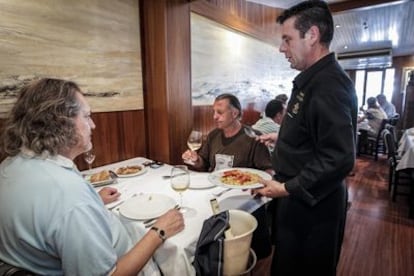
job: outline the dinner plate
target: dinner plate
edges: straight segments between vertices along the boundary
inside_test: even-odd
[[[166,212],[171,209],[177,204],[175,200],[168,196],[161,194],[151,193],[146,194],[140,194],[127,200],[119,206],[119,211],[121,215],[127,218],[137,220],[145,220],[159,217]]]
[[[229,168],[216,171],[212,172],[209,176],[208,178],[210,182],[214,183],[216,185],[230,188],[239,189],[250,189],[263,187],[263,184],[259,183],[255,183],[244,185],[235,184],[235,185],[230,184],[222,182],[221,179],[225,172],[233,170],[238,170],[242,172],[248,172],[253,173],[258,175],[262,178],[266,180],[271,180],[272,178],[267,172],[255,169],[249,168],[239,168],[235,167],[237,168]]]
[[[128,165],[130,166],[137,166],[141,168],[140,170],[134,173],[125,174],[121,174],[116,171],[120,168],[127,167],[129,166],[127,165],[126,166],[122,166],[114,169],[114,171],[117,175],[118,177],[123,178],[132,177],[140,175],[146,172],[148,170],[143,166],[139,165]]]
[[[190,184],[189,189],[207,189],[212,188],[216,186],[216,184],[208,180],[209,173],[199,173],[195,174],[190,174]]]
[[[115,178],[109,177],[111,178],[102,181],[92,182],[90,182],[91,175],[85,175],[84,178],[86,180],[94,187],[98,187],[108,185],[113,184],[117,182]]]

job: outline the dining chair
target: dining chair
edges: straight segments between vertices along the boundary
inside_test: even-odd
[[[22,268],[17,267],[4,262],[1,259],[0,261],[0,276],[35,276],[35,274]]]
[[[396,170],[396,168],[400,159],[397,152],[393,134],[387,129],[382,130],[382,136],[385,144],[388,155],[389,167],[389,184],[388,189],[391,193],[392,201],[396,202],[396,195],[411,195],[398,190],[402,186],[412,186],[411,170],[407,169],[401,170]],[[410,187],[411,190],[413,187]]]
[[[400,114],[396,113],[393,117],[389,118],[388,119],[388,123],[393,126],[396,126],[400,118]]]
[[[395,148],[398,148],[398,139],[399,141],[397,133],[396,126],[387,123],[384,128],[388,130],[389,130],[389,131],[393,137],[395,144]]]
[[[381,124],[380,128],[376,137],[369,137],[371,143],[373,148],[373,152],[375,161],[379,160],[378,159],[378,154],[381,153],[386,153],[386,151],[383,138],[382,137],[382,132],[384,129],[386,124],[390,122],[389,121],[388,119],[383,119],[381,123]]]
[[[400,117],[400,116],[401,115],[397,114],[392,117],[387,119],[382,120],[380,128],[378,132],[377,137],[369,137],[368,140],[372,153],[373,151],[375,161],[379,160],[378,159],[378,154],[381,153],[385,154],[386,153],[386,149],[383,138],[382,137],[382,132],[388,125],[388,129],[392,128],[391,132],[394,137],[395,141],[398,141],[396,134],[395,128],[397,124]]]

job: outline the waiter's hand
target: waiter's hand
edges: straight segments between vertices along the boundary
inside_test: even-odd
[[[269,147],[274,147],[278,138],[278,133],[274,132],[276,133],[271,133],[265,134],[258,136],[257,136],[256,140],[257,140]]]
[[[264,185],[264,187],[251,190],[251,194],[255,196],[262,196],[274,198],[281,197],[289,195],[289,194],[285,188],[285,184],[274,180],[264,180],[262,179],[258,182]]]

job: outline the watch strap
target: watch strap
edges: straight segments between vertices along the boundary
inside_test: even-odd
[[[155,230],[153,231],[157,232],[158,235],[162,241],[163,242],[165,241],[167,237],[166,236],[165,231],[157,227],[153,226],[149,229],[151,230]]]

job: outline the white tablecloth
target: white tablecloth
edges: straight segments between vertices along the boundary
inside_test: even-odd
[[[196,275],[192,263],[194,256],[196,244],[204,221],[212,215],[212,211],[210,205],[210,199],[214,198],[212,193],[225,189],[221,187],[214,187],[209,189],[189,189],[183,193],[183,205],[196,209],[196,215],[192,217],[185,217],[185,229],[176,235],[166,240],[164,244],[158,249],[155,255],[155,259],[165,276],[174,275]],[[126,178],[118,178],[118,183],[109,185],[117,188],[122,194],[118,202],[129,198],[136,193],[159,193],[170,196],[179,202],[179,194],[170,188],[170,184],[168,179],[163,179],[162,176],[170,174],[171,165],[164,165],[159,168],[154,169],[147,167],[145,173],[134,177]],[[265,203],[266,199],[255,199],[251,197],[249,191],[231,190],[218,198],[221,210],[234,209],[238,209],[252,212]],[[141,221],[127,219],[119,215],[116,207],[112,211],[121,217],[121,221],[126,225],[128,230],[134,235],[134,228],[136,231],[136,239],[138,240],[147,230]],[[148,160],[144,158],[134,158],[117,163],[93,169],[92,171],[85,171],[82,173],[90,173],[105,169],[114,169],[120,166],[136,164],[141,164]],[[206,173],[191,172],[190,177],[193,181],[208,181]],[[115,202],[107,205],[108,208],[117,203]]]
[[[414,168],[414,128],[410,128],[412,129],[407,129],[403,134],[399,142],[398,153],[401,157],[401,159],[398,164],[396,168],[396,170],[400,170],[410,168]]]

